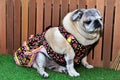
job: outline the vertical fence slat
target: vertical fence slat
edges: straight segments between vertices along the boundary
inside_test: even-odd
[[[53,10],[52,17],[52,26],[58,26],[59,24],[59,18],[60,16],[59,15],[60,11],[59,13],[60,7],[60,0],[53,0],[53,8],[52,12]]]
[[[45,11],[44,15],[45,13],[44,20],[44,29],[49,26],[51,25],[51,8],[52,0],[45,0]]]
[[[69,10],[69,11],[73,11],[73,10],[77,9],[77,3],[78,5],[77,0],[70,0],[69,5],[70,3]]]
[[[21,26],[20,19],[20,0],[14,0],[14,50],[18,49],[20,46],[20,24]]]
[[[68,3],[69,5],[68,0],[61,0],[61,23],[62,25],[62,21],[64,17],[68,12]]]
[[[41,33],[43,30],[43,11],[44,5],[42,4],[44,4],[43,0],[39,0],[35,1],[37,2],[37,15],[36,28],[36,33]]]
[[[21,0],[22,2],[22,42],[26,41],[27,40],[28,32],[28,0]]]
[[[28,35],[35,34],[35,19],[36,15],[35,17],[36,13],[35,15],[36,7],[36,0],[29,0],[29,14],[28,12],[29,16],[29,18],[28,18],[29,20],[29,24]]]
[[[103,18],[104,16],[104,11],[105,1],[103,0],[97,0],[96,3],[96,7],[100,12],[102,16]]]
[[[102,38],[100,38],[99,43],[95,46],[94,51],[94,65],[97,66],[102,66],[103,65],[102,62],[101,58],[102,54],[101,56],[102,52]],[[96,3],[96,8],[100,11],[102,16],[104,16],[104,0],[97,0]]]
[[[13,14],[13,0],[7,0],[7,52],[9,53],[13,53],[13,17],[14,19]]]
[[[86,8],[86,0],[78,0],[79,6],[78,7],[79,9]]]
[[[110,65],[110,60],[111,52],[112,46],[111,48],[112,42],[112,33],[113,29],[112,31],[113,27],[113,19],[114,5],[114,0],[107,0],[106,7],[105,21],[104,32],[104,39],[103,52],[103,66],[105,67],[109,67]]]
[[[6,53],[6,0],[0,0],[0,37],[1,35],[0,42],[0,53]]]
[[[87,0],[87,8],[94,8],[96,4],[96,0]]]
[[[114,31],[113,44],[113,49],[112,56],[112,60],[114,60],[118,53],[120,49],[120,41],[119,43],[120,39],[120,0],[116,0],[116,7],[115,18]]]

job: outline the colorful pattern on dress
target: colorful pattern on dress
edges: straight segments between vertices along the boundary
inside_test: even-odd
[[[87,50],[91,48],[91,45],[87,46],[84,46],[77,41],[73,35],[67,32],[64,28],[65,27],[60,26],[59,29],[59,30],[61,33],[66,39],[70,44],[74,50],[75,54],[75,56],[74,60],[75,64],[79,65],[81,63],[81,59],[85,56],[88,55],[87,51],[89,51]],[[50,48],[48,44],[44,45],[46,46],[46,49],[50,57],[54,60],[55,60],[55,62],[61,65],[65,66],[66,64],[66,62],[64,58],[64,55],[59,54],[53,51],[53,49],[51,49],[51,46]]]
[[[41,48],[44,48],[42,47],[46,48],[48,54],[51,58],[52,59],[57,63],[64,66],[66,65],[66,62],[64,58],[64,55],[62,55],[53,51],[54,50],[50,47],[45,38],[45,35],[46,31],[40,34],[31,35],[28,40],[29,41],[24,42],[24,43],[14,54],[15,57],[14,58],[16,62],[16,64],[21,65],[19,66],[24,66],[31,67],[31,66],[33,63],[35,59],[38,52],[40,52]],[[64,27],[60,26],[59,29],[59,30],[61,33],[63,35],[73,48],[75,53],[75,56],[74,61],[76,64],[80,64],[82,58],[88,54],[86,53],[91,46],[85,46],[85,47],[78,42],[73,35],[72,35],[65,30]]]
[[[76,38],[71,34],[67,32],[64,28],[65,27],[59,27],[59,30],[66,39],[70,44],[73,49],[75,53],[75,57],[74,60],[75,64],[80,64],[81,63],[81,59],[90,53],[87,52],[89,51],[87,50],[91,49],[92,45],[84,46],[78,42]]]
[[[16,64],[21,65],[19,66],[24,66],[31,67],[31,66],[33,63],[37,54],[41,49],[42,48],[44,47],[41,45],[46,44],[46,41],[44,36],[45,34],[45,32],[41,33],[43,34],[39,34],[31,35],[26,43],[25,41],[21,48],[18,49],[14,54],[15,57],[14,58],[16,62]]]

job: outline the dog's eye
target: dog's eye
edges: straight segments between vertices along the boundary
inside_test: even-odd
[[[84,21],[85,24],[89,25],[91,22],[92,21]]]
[[[99,19],[102,21],[102,18]]]

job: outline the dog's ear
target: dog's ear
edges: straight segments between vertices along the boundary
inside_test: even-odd
[[[83,14],[83,11],[79,9],[77,10],[73,13],[72,18],[73,21],[76,21],[80,20]]]

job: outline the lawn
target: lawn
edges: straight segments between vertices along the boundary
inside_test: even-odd
[[[56,72],[50,71],[52,70],[47,70],[47,71],[49,74],[50,75],[49,78],[45,79],[40,76],[37,72],[36,69],[23,67],[17,66],[15,63],[12,55],[6,55],[0,54],[0,80],[120,80],[120,71],[115,71],[111,69],[100,68],[96,67],[92,69],[85,69],[84,67],[78,68],[77,67],[77,71],[81,73],[80,76],[81,77],[71,77],[68,75]]]

